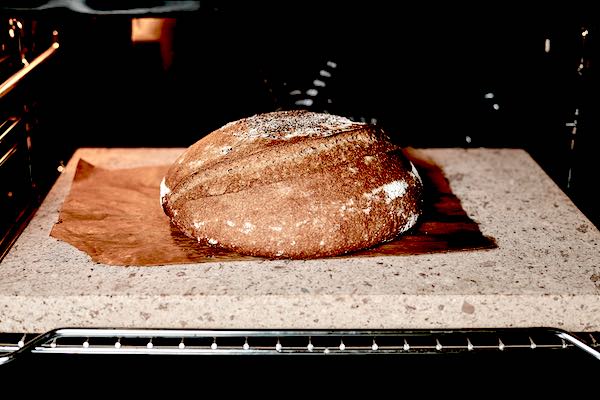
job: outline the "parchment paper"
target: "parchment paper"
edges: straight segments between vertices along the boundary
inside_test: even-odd
[[[243,256],[226,250],[201,245],[187,237],[171,226],[159,203],[159,185],[169,166],[159,166],[111,170],[96,167],[84,160],[79,160],[72,187],[60,213],[59,220],[52,229],[51,236],[67,242],[90,255],[93,261],[111,265],[140,266],[260,259],[256,257]],[[477,224],[467,216],[458,199],[452,192],[440,168],[414,150],[407,150],[407,154],[419,171],[425,185],[425,209],[416,227],[395,240],[370,249],[345,255],[340,257],[390,256],[483,249],[497,247],[493,239],[482,235]]]

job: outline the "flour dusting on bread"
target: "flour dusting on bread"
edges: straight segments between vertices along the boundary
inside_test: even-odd
[[[171,191],[169,187],[167,187],[166,182],[166,178],[163,178],[163,179],[160,184],[160,200],[162,206],[163,202],[164,204],[165,198]]]
[[[242,121],[245,126],[244,131],[232,133],[235,136],[247,138],[252,138],[289,139],[299,137],[326,137],[364,124],[354,122],[347,118],[335,115],[319,113],[312,113],[300,111],[284,111],[277,113],[258,114]],[[225,127],[232,127],[229,124]]]

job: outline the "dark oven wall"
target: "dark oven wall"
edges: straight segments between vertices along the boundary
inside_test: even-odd
[[[24,227],[58,175],[59,160],[69,156],[70,152],[61,145],[62,140],[60,131],[54,131],[55,121],[54,115],[48,113],[53,100],[52,95],[60,86],[56,70],[55,55],[58,49],[53,28],[40,21],[7,16],[0,19],[0,211],[0,261]]]
[[[400,145],[420,147],[516,147],[526,149],[597,226],[600,222],[599,210],[590,192],[597,168],[593,162],[598,142],[597,116],[598,88],[595,65],[598,49],[595,39],[598,20],[590,19],[594,14],[574,3],[567,7],[546,6],[528,10],[511,5],[469,6],[405,6],[384,2],[329,6],[310,1],[283,5],[248,2],[193,2],[197,9],[165,12],[157,9],[143,15],[161,19],[149,25],[156,35],[139,33],[142,25],[136,14],[97,7],[104,2],[86,2],[103,13],[56,9],[26,13],[26,17],[58,25],[61,46],[56,78],[61,88],[53,91],[43,115],[50,116],[48,126],[59,155],[80,146],[187,146],[226,122],[253,114],[280,109],[303,108],[334,113],[381,125]]]

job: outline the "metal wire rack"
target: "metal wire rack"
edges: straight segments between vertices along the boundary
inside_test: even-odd
[[[442,354],[462,352],[525,352],[567,349],[577,349],[600,361],[600,333],[585,333],[573,334],[560,330],[547,328],[491,330],[476,329],[466,330],[205,330],[61,328],[40,335],[28,334],[0,334],[0,365],[8,363],[28,353],[38,354],[169,355],[273,355],[279,354],[321,356],[331,355],[386,354]]]

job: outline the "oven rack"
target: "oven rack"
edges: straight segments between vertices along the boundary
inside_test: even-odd
[[[388,354],[443,354],[463,352],[525,352],[568,349],[579,349],[600,361],[600,333],[581,333],[573,334],[560,329],[546,328],[471,329],[463,330],[229,330],[151,329],[85,328],[60,328],[40,335],[30,334],[0,334],[0,365],[8,363],[26,354],[131,355],[273,355],[279,354],[321,356],[331,355]]]

